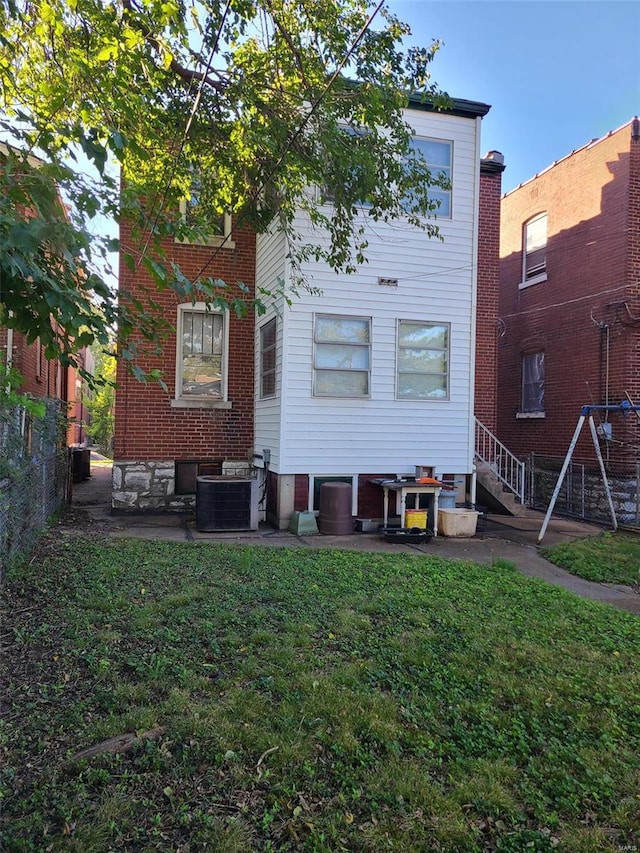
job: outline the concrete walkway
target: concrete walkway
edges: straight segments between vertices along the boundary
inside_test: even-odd
[[[212,542],[218,541],[275,547],[336,548],[347,550],[397,553],[422,553],[435,556],[489,564],[496,560],[506,560],[512,563],[524,574],[565,588],[585,598],[609,604],[640,616],[640,595],[629,587],[589,582],[573,575],[552,564],[541,556],[536,544],[543,517],[542,513],[531,511],[524,518],[490,515],[485,529],[472,538],[458,539],[438,537],[423,545],[388,544],[377,533],[340,536],[315,535],[302,537],[264,525],[257,532],[235,533],[202,533],[196,530],[193,516],[163,513],[130,515],[110,515],[111,465],[92,452],[91,479],[74,485],[72,507],[83,511],[82,519],[72,512],[68,515],[71,523],[90,524],[92,530],[114,537],[129,537],[175,541]],[[564,518],[553,516],[543,542],[545,546],[599,534],[603,528]]]

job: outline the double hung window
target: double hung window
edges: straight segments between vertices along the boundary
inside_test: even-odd
[[[419,322],[400,320],[398,324],[397,349],[397,398],[402,399],[413,399],[424,400],[429,399],[446,400],[449,395],[449,365],[450,331],[449,324]]]
[[[275,396],[276,390],[276,318],[273,318],[261,326],[260,331],[260,398],[263,399]]]
[[[522,355],[522,389],[521,414],[544,413],[545,375],[545,352],[536,352]]]
[[[411,144],[412,150],[422,155],[431,174],[433,180],[437,179],[443,183],[443,187],[435,185],[429,188],[429,199],[439,204],[434,213],[440,218],[450,218],[452,214],[452,167],[453,145],[451,141],[426,138],[414,137]]]
[[[225,314],[208,311],[202,304],[180,306],[178,314],[178,345],[176,379],[176,398],[187,400],[224,400],[226,396],[226,324],[227,318]]]
[[[180,219],[183,225],[189,228],[196,227],[203,236],[194,241],[205,245],[220,246],[227,248],[234,248],[235,244],[231,238],[231,217],[229,213],[219,213],[212,208],[202,190],[198,181],[194,179],[188,197],[180,200]],[[177,242],[188,243],[192,240],[176,237]]]
[[[314,396],[368,397],[370,393],[371,325],[371,318],[325,315],[316,315],[314,327]]]
[[[523,284],[532,283],[543,279],[546,275],[547,235],[547,214],[543,213],[529,220],[524,226],[523,242],[524,246],[523,259]]]

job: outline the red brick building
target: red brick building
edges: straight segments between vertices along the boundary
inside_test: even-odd
[[[23,380],[19,391],[36,398],[54,398],[63,402],[69,419],[66,441],[68,445],[85,443],[86,437],[86,425],[91,422],[87,404],[88,392],[86,383],[76,368],[62,365],[58,359],[45,359],[44,350],[39,340],[29,344],[24,336],[19,332],[0,327],[0,356],[5,367],[13,367],[21,376]],[[93,372],[93,358],[89,349],[85,348],[77,354],[78,365],[89,373]]]
[[[155,302],[172,328],[157,354],[142,354],[135,361],[144,370],[161,369],[166,390],[156,382],[142,383],[128,372],[122,358],[118,364],[115,421],[113,508],[118,509],[179,509],[192,505],[197,474],[233,473],[251,464],[253,449],[254,349],[254,313],[240,318],[231,312],[205,312],[203,304],[181,303],[173,290],[157,292],[150,276],[143,265],[132,271],[120,256],[120,298],[130,293],[141,299],[152,290]],[[168,259],[177,263],[187,277],[194,278],[206,267],[204,275],[222,279],[232,287],[226,298],[242,296],[250,300],[255,290],[255,234],[240,228],[231,239],[214,238],[209,245],[194,245],[166,239],[163,246]],[[201,334],[208,339],[209,363],[216,374],[205,400],[206,391],[190,400],[195,387],[188,386],[189,357],[178,343],[178,329],[183,337]],[[123,252],[136,249],[129,226],[122,222],[120,236]],[[248,288],[247,295],[234,285],[238,281]],[[200,324],[200,333],[194,331],[194,321]]]
[[[503,197],[501,213],[499,378],[498,436],[521,459],[530,452],[564,457],[584,404],[617,404],[626,399],[640,404],[640,122],[636,118],[604,137],[588,143]],[[600,442],[608,462],[629,464],[638,457],[640,434],[636,417],[602,416],[601,430],[612,438]],[[594,460],[594,450],[589,431],[585,429],[573,459]]]
[[[53,398],[64,402],[70,421],[67,436],[67,444],[83,443],[86,438],[85,426],[88,422],[89,414],[86,406],[87,396],[87,386],[77,369],[63,365],[58,359],[47,359],[39,339],[30,344],[24,335],[15,330],[0,326],[0,358],[4,368],[14,368],[22,377],[21,392],[37,398]],[[53,219],[67,217],[66,209],[57,189],[52,195],[52,205],[47,215]],[[12,177],[15,182],[23,170],[37,170],[42,162],[37,158],[29,155],[16,172],[16,163],[12,164]],[[87,348],[77,354],[78,366],[89,373],[93,372],[93,357]],[[36,212],[19,203],[13,210],[13,215],[18,218],[25,216],[30,219]],[[0,165],[4,170],[12,148],[0,142]],[[2,298],[2,282],[0,282],[0,301]]]

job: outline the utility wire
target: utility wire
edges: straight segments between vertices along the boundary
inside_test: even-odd
[[[542,306],[538,308],[533,308],[514,313],[501,315],[504,318],[509,318],[516,317],[543,312],[590,299],[627,289],[628,285],[621,285],[621,286],[578,297],[549,305]]]
[[[292,146],[302,133],[326,96],[333,86],[344,67],[368,30],[385,2],[385,0],[379,0],[377,5],[338,65],[323,90],[313,103],[308,113],[298,128],[288,142],[286,147],[269,173],[259,186],[250,195],[250,201],[255,202],[262,191],[280,167]],[[220,245],[215,249],[196,275],[193,283],[197,284],[201,277],[215,260],[227,241],[231,239],[232,231],[224,237]],[[237,219],[237,225],[240,225],[244,218],[241,214]]]

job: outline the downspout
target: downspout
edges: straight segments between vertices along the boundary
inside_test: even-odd
[[[468,440],[471,451],[468,468],[472,473],[473,480],[472,491],[475,486],[475,425],[476,341],[477,325],[476,318],[478,298],[478,258],[480,207],[480,151],[481,117],[476,117],[475,122],[475,144],[476,155],[474,178],[474,188],[475,192],[471,257],[471,301],[469,361],[469,379],[470,385],[468,423]]]
[[[608,323],[605,328],[606,336],[605,365],[605,405],[609,406],[610,402],[609,397],[610,375],[610,327]],[[605,442],[607,463],[610,461],[610,446],[611,442]],[[605,422],[608,422],[609,413],[606,409],[605,416]]]

